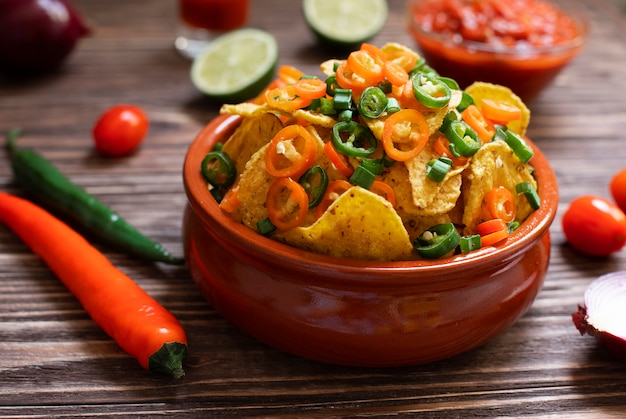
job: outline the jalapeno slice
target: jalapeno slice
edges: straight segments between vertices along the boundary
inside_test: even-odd
[[[429,259],[435,259],[443,257],[453,250],[459,245],[461,237],[453,223],[443,223],[431,227],[414,240],[414,245],[415,249],[422,258]]]
[[[463,121],[461,120],[455,120],[448,123],[444,133],[450,144],[450,150],[455,157],[469,157],[475,154],[481,147],[482,143],[476,132]]]
[[[367,118],[378,118],[386,109],[388,100],[383,90],[378,87],[368,87],[362,93],[357,104],[357,109],[361,115]]]
[[[308,208],[313,208],[320,203],[326,191],[328,184],[328,177],[322,166],[317,165],[310,168],[300,177],[298,181],[303,187],[309,198]]]
[[[370,130],[354,121],[341,121],[333,126],[331,138],[334,146],[339,152],[352,157],[368,157],[376,151],[377,147],[377,140]]]
[[[412,77],[413,92],[416,98],[425,106],[429,108],[438,109],[442,108],[448,104],[451,98],[451,89],[447,84],[435,75],[421,72]]]
[[[204,157],[201,163],[201,171],[206,180],[215,188],[224,189],[228,189],[234,182],[236,178],[236,169],[234,163],[227,154],[219,150],[213,150]]]

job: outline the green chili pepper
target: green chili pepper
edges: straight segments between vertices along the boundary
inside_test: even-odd
[[[474,103],[473,97],[464,91],[462,93],[462,97],[460,102],[456,109],[460,112],[462,112],[468,107],[472,104]]]
[[[334,145],[337,151],[348,156],[357,157],[368,157],[376,151],[377,147],[377,140],[370,130],[354,121],[342,121],[333,126],[331,138]],[[341,133],[347,133],[347,138],[344,140]]]
[[[444,118],[441,126],[439,130],[444,133],[448,129],[448,125],[449,125],[451,121],[459,120],[459,116],[455,110],[448,112]]]
[[[439,76],[438,78],[447,85],[450,89],[459,90],[460,90],[460,86],[459,85],[454,79],[447,77]]]
[[[455,157],[469,157],[475,154],[479,150],[482,145],[482,143],[476,132],[463,121],[461,120],[453,120],[447,125],[444,133],[450,144],[450,150]]]
[[[384,92],[379,87],[369,87],[364,90],[359,99],[357,106],[359,113],[366,118],[378,118],[386,109],[388,100]]]
[[[451,98],[451,90],[449,86],[439,78],[432,74],[422,73],[418,73],[412,78],[413,92],[420,103],[429,108],[438,109],[442,108],[448,104]]]
[[[10,154],[12,169],[18,183],[41,204],[72,219],[92,235],[116,249],[137,257],[153,261],[158,261],[170,264],[183,264],[185,259],[174,256],[160,244],[149,239],[124,220],[103,203],[72,182],[60,172],[46,159],[34,151],[18,148],[16,142],[20,130],[14,129],[7,134],[7,148]]]
[[[354,172],[350,178],[350,183],[352,184],[369,190],[373,183],[375,179],[375,174],[374,174],[363,166],[360,165],[356,167]]]
[[[453,223],[443,223],[431,227],[414,240],[414,246],[419,255],[426,259],[436,259],[445,256],[456,248],[460,242],[460,235]]]
[[[326,92],[329,96],[333,97],[335,96],[335,92],[339,87],[338,82],[337,84],[336,76],[332,75],[328,77],[327,77],[325,81],[327,86]]]
[[[220,150],[220,151],[213,150],[204,157],[201,163],[201,171],[206,180],[214,187],[221,190],[225,190],[231,187],[236,178],[236,169],[234,163],[227,154]]]
[[[506,137],[504,140],[509,146],[520,160],[521,162],[526,163],[534,156],[534,152],[531,147],[527,144],[523,138],[516,133],[510,130],[506,130]]]
[[[308,208],[312,208],[316,206],[321,202],[328,185],[328,177],[322,166],[317,165],[310,168],[300,177],[298,181],[304,188],[309,198]]]
[[[384,80],[378,83],[378,88],[380,88],[383,92],[383,93],[387,94],[392,92],[393,86],[388,80]]]

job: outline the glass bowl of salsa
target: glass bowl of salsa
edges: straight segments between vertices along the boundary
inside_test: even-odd
[[[483,81],[504,85],[510,88],[526,102],[532,101],[560,72],[565,66],[581,52],[587,35],[587,20],[578,6],[572,1],[560,5],[542,0],[515,0],[509,1],[491,0],[407,0],[407,26],[428,64],[443,76],[454,78],[463,89],[474,81]]]

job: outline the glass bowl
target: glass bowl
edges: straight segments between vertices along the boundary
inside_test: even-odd
[[[407,0],[406,5],[406,22],[409,32],[415,41],[427,63],[441,75],[454,78],[463,89],[475,81],[491,82],[509,87],[525,102],[530,102],[580,53],[584,46],[588,30],[587,20],[580,7],[573,2],[568,2],[559,10],[567,10],[566,14],[570,17],[575,27],[576,36],[565,42],[548,46],[533,46],[528,43],[511,45],[496,44],[467,40],[460,34],[446,36],[434,31],[426,30],[415,17],[416,11],[433,10],[432,4],[445,2],[447,0]]]

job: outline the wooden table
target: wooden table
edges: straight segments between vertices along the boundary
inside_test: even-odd
[[[615,172],[626,165],[626,54],[623,16],[609,0],[585,0],[592,22],[589,42],[584,52],[531,107],[533,115],[529,134],[549,157],[559,180],[561,204],[553,229],[552,261],[545,285],[531,309],[514,327],[485,346],[449,360],[406,368],[364,369],[321,364],[279,352],[237,331],[201,298],[186,269],[139,262],[103,248],[107,256],[178,317],[189,335],[190,354],[184,379],[172,380],[146,372],[99,329],[50,271],[9,229],[0,226],[0,417],[116,415],[142,417],[164,414],[177,417],[232,416],[297,416],[314,415],[357,416],[411,413],[434,417],[521,416],[603,417],[626,412],[626,364],[613,359],[589,337],[580,337],[570,318],[590,281],[607,272],[626,269],[626,250],[606,259],[593,259],[577,253],[565,244],[559,219],[573,197],[592,193],[609,197],[607,184]],[[76,7],[90,20],[94,34],[81,42],[60,73],[31,80],[0,79],[0,134],[17,125],[24,129],[20,144],[38,150],[77,183],[106,202],[137,227],[175,252],[181,253],[181,215],[187,200],[182,189],[181,167],[188,144],[218,110],[195,90],[188,77],[190,64],[172,49],[176,23],[174,1],[140,0],[113,3],[107,0],[75,0]],[[253,0],[250,24],[275,34],[280,46],[280,64],[294,64],[308,72],[316,72],[317,63],[331,55],[318,47],[301,18],[299,1]],[[124,159],[103,159],[93,152],[90,130],[98,114],[117,102],[141,105],[152,120],[149,136],[138,153]],[[391,12],[386,27],[372,42],[396,41],[414,47],[404,28],[401,1],[390,0]],[[20,194],[7,163],[0,163],[0,190]],[[0,149],[0,161],[8,161],[5,149]]]

